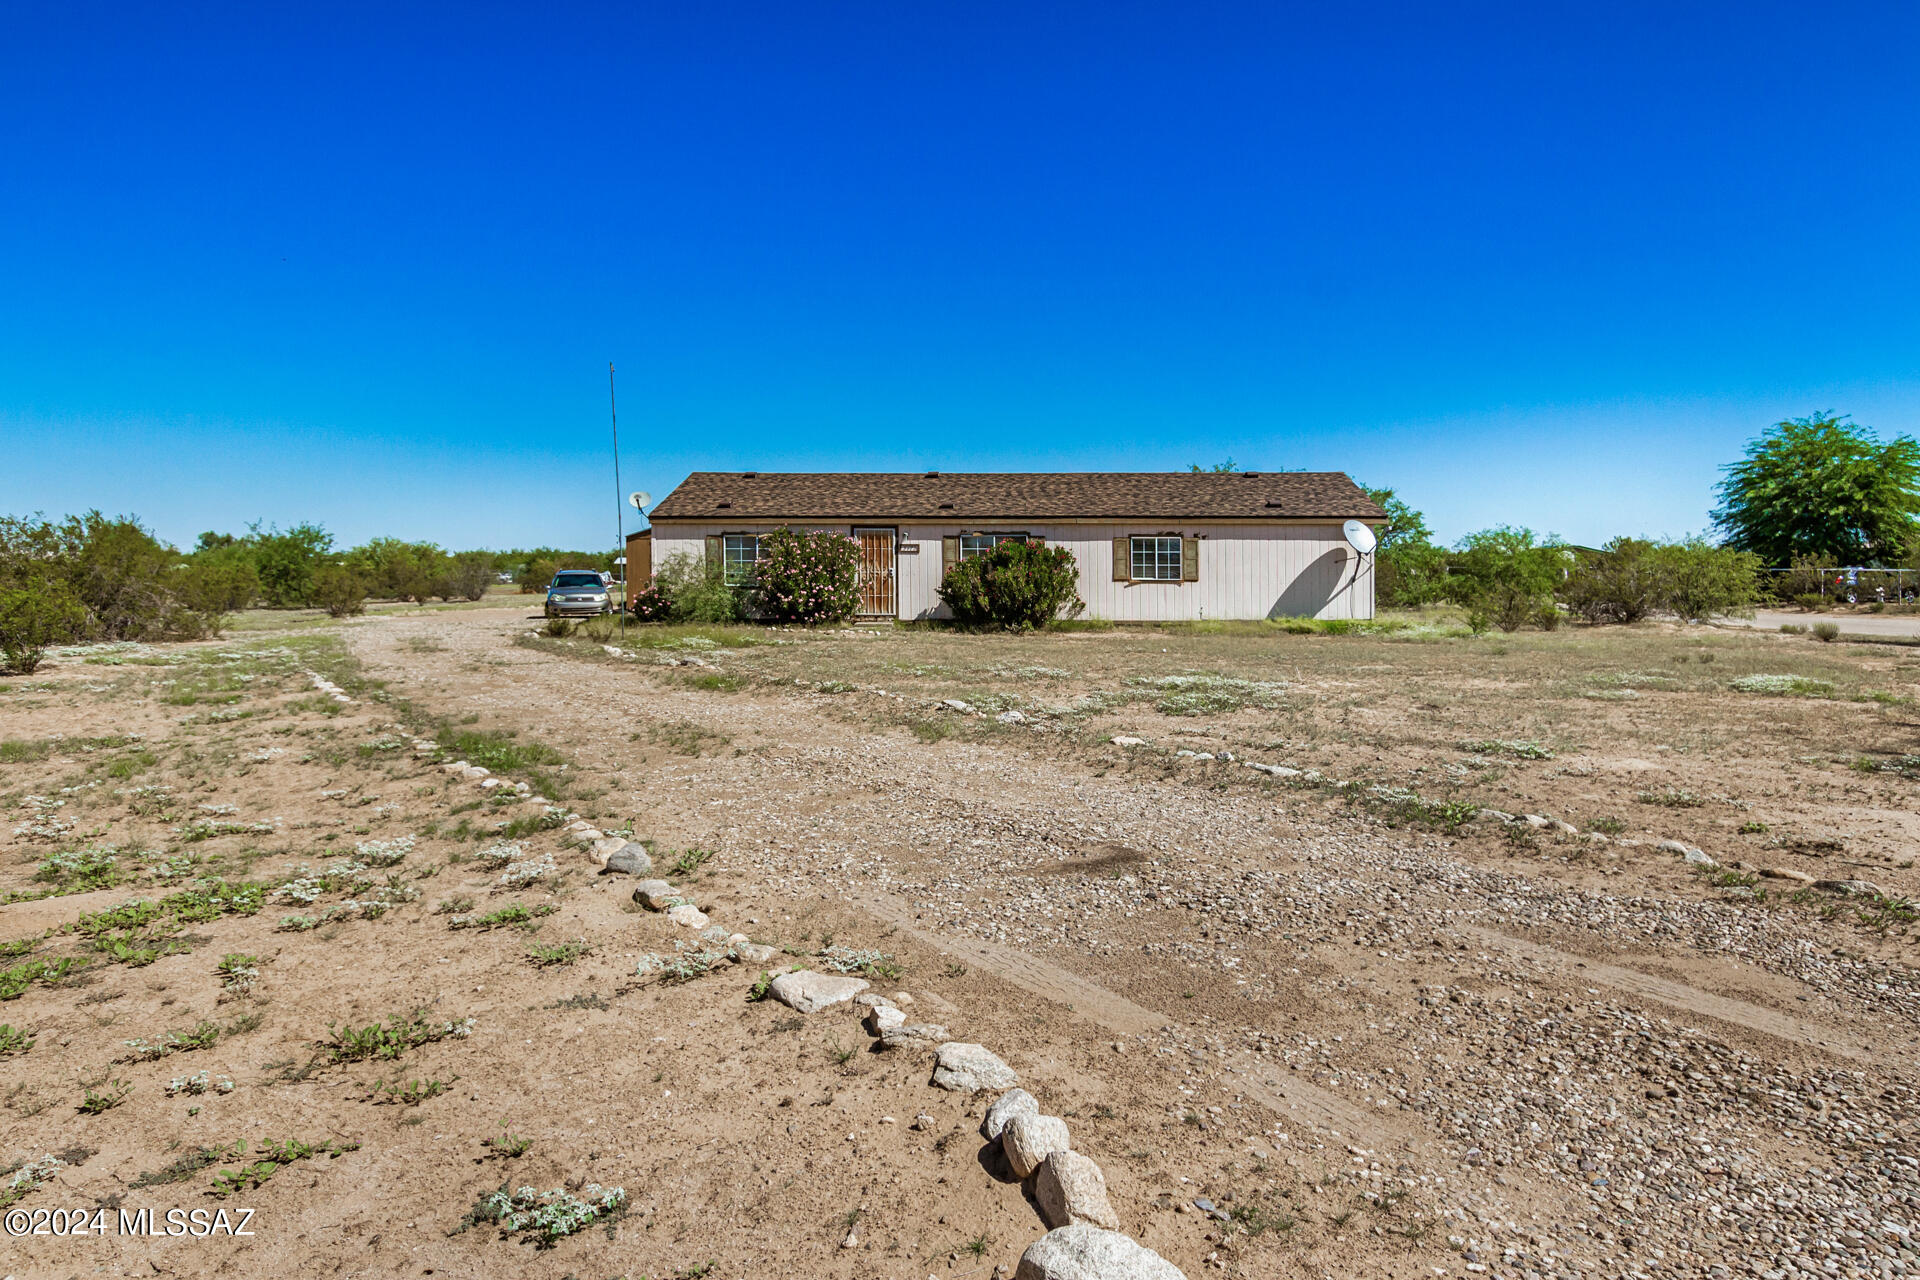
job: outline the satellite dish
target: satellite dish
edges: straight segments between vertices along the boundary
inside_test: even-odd
[[[1375,550],[1377,543],[1376,536],[1370,527],[1356,519],[1348,519],[1343,526],[1343,533],[1346,541],[1358,553],[1363,556],[1370,554]]]
[[[645,506],[651,503],[651,495],[644,491],[637,491],[630,494],[628,501],[636,510],[644,510]]]

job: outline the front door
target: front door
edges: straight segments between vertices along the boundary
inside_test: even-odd
[[[891,529],[857,528],[852,531],[860,552],[859,575],[859,616],[893,618],[896,614],[895,573],[895,532]]]

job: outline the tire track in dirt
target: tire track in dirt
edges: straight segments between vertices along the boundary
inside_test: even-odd
[[[1718,995],[1683,983],[1563,951],[1486,928],[1468,927],[1464,931],[1490,946],[1521,955],[1569,979],[1611,987],[1666,1006],[1730,1024],[1794,1044],[1854,1060],[1883,1063],[1884,1056],[1835,1029],[1756,1004]]]
[[[1178,1020],[1145,1007],[1054,964],[1017,949],[926,928],[917,921],[911,904],[890,895],[866,895],[859,901],[866,910],[944,954],[956,956],[1116,1033],[1133,1035],[1173,1025]],[[1309,1121],[1349,1141],[1372,1147],[1416,1148],[1424,1144],[1424,1136],[1354,1104],[1332,1092],[1274,1068],[1249,1052],[1228,1060],[1227,1070],[1236,1078],[1239,1088],[1283,1119]]]
[[[1130,1035],[1158,1029],[1175,1021],[1051,963],[1015,949],[970,938],[927,929],[918,922],[911,904],[891,895],[867,894],[858,899],[860,906],[927,945],[965,959],[1030,992],[1067,1008],[1110,1030]]]
[[[1427,1147],[1430,1135],[1400,1123],[1393,1117],[1372,1112],[1314,1084],[1301,1080],[1250,1053],[1242,1053],[1231,1060],[1228,1070],[1238,1079],[1240,1089],[1282,1118],[1309,1121],[1354,1144],[1373,1148],[1390,1147],[1417,1152]]]

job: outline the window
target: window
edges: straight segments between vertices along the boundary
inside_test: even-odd
[[[761,557],[760,536],[748,534],[730,534],[723,537],[723,557],[725,581],[728,586],[737,586],[750,583],[754,578],[757,564]]]
[[[969,534],[960,536],[959,559],[966,559],[985,555],[1002,542],[1013,541],[1030,541],[1030,536],[1026,533],[990,533],[988,534]]]
[[[1132,579],[1138,581],[1180,581],[1182,577],[1182,538],[1176,537],[1132,537],[1131,542]]]

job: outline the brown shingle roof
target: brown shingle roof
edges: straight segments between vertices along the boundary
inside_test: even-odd
[[[693,472],[649,514],[654,521],[827,520],[919,519],[941,521],[1077,519],[1385,519],[1385,513],[1342,472],[1197,473],[829,473]]]

